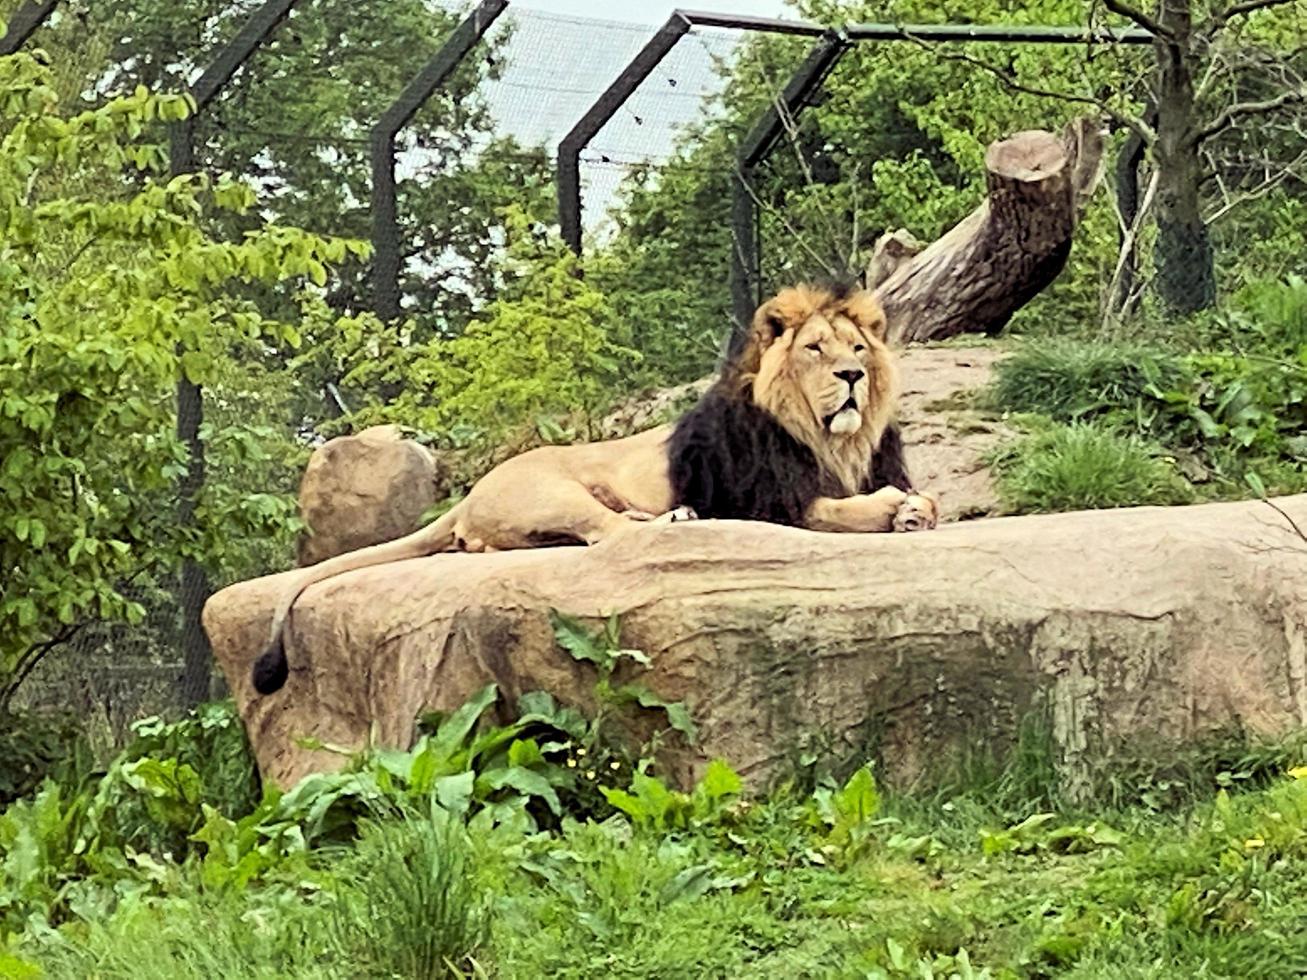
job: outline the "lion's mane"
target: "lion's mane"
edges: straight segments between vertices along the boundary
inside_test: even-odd
[[[800,527],[812,502],[819,497],[844,497],[890,485],[912,489],[903,465],[901,438],[893,420],[897,402],[897,375],[892,357],[883,342],[885,318],[874,296],[851,287],[798,287],[786,290],[759,309],[741,347],[733,351],[718,381],[676,425],[669,444],[669,468],[674,502],[693,508],[700,518],[748,519]],[[854,436],[833,437],[812,414],[803,393],[785,369],[797,331],[815,314],[846,317],[864,333],[872,350],[871,396],[862,408],[864,424]]]

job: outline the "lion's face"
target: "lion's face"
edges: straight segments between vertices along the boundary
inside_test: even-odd
[[[757,310],[748,343],[738,366],[741,380],[750,384],[753,401],[776,417],[795,437],[807,444],[853,492],[894,411],[898,385],[893,360],[884,342],[886,318],[876,298],[864,291],[840,293],[803,286],[784,290]]]

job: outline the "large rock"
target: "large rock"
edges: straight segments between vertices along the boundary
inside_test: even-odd
[[[314,451],[303,476],[299,494],[300,513],[309,530],[299,539],[299,565],[311,565],[344,552],[397,538],[418,528],[423,513],[439,500],[440,467],[434,454],[415,441],[403,438],[397,425],[374,426],[356,434],[330,440]]]
[[[1307,725],[1307,543],[1265,502],[997,518],[908,535],[839,535],[732,521],[640,527],[596,547],[431,557],[351,573],[310,588],[295,606],[289,644],[290,680],[278,694],[261,699],[250,686],[250,665],[263,646],[273,597],[295,572],[230,586],[209,600],[204,623],[244,716],[264,776],[284,786],[313,770],[340,765],[340,756],[299,747],[301,735],[346,747],[409,743],[420,710],[453,708],[490,680],[511,700],[527,690],[546,689],[564,701],[585,704],[593,676],[554,646],[548,609],[589,617],[622,614],[624,644],[644,649],[654,661],[644,681],[665,698],[686,701],[701,730],[697,746],[667,748],[663,761],[674,779],[689,781],[713,755],[725,757],[755,784],[782,773],[805,743],[833,755],[854,756],[874,745],[889,778],[914,777],[963,739],[1002,747],[1031,710],[1047,711],[1060,760],[1073,788],[1122,750],[1177,745],[1230,725],[1271,734]],[[1307,526],[1307,495],[1278,501],[1300,526]]]

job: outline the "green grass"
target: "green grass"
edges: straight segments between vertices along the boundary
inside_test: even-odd
[[[1161,450],[1135,436],[1080,423],[1052,425],[1033,433],[999,452],[993,459],[1000,495],[1007,509],[1022,513],[1109,508],[1153,504],[1170,505],[1192,501],[1194,491],[1161,455]]]
[[[282,798],[270,793],[249,814],[222,815],[201,796],[169,797],[165,782],[107,777],[85,792],[48,787],[0,816],[0,976],[142,980],[494,977],[499,978],[938,978],[1298,977],[1307,962],[1307,732],[1271,743],[1234,731],[1181,749],[1138,743],[1077,783],[1089,791],[1070,802],[1047,715],[1031,712],[1008,752],[977,742],[933,767],[930,782],[888,789],[877,787],[868,766],[835,783],[818,760],[763,797],[742,799],[738,776],[717,761],[691,793],[675,793],[645,773],[605,769],[609,816],[599,820],[574,794],[559,812],[540,805],[538,780],[560,780],[572,768],[539,755],[567,758],[565,743],[527,744],[522,726],[474,728],[493,700],[488,689],[434,725],[433,744],[361,758],[356,772],[310,778]],[[110,813],[87,814],[88,801],[105,797],[117,808],[138,790],[154,801],[174,800],[152,818],[193,829],[179,853],[176,833],[116,832]],[[174,761],[141,753],[187,751],[197,733],[188,721],[150,729],[124,756],[170,772]],[[470,751],[469,769],[438,777],[440,758]],[[532,794],[481,793],[510,774]],[[206,711],[210,720],[228,718],[230,707]]]
[[[989,393],[993,406],[999,410],[1020,413],[1037,412],[1064,423],[1110,413],[1129,413],[1142,403],[1150,387],[1164,390],[1179,384],[1183,373],[1178,357],[1142,344],[1109,344],[1054,339],[1020,346],[1014,354],[996,364],[994,381]]]
[[[1297,977],[1307,968],[1307,781],[1280,774],[1265,787],[1230,796],[1219,794],[1166,814],[1135,807],[1102,815],[1066,812],[1013,823],[976,800],[887,807],[874,816],[857,845],[833,846],[809,802],[780,798],[735,810],[724,820],[675,835],[635,831],[621,819],[598,824],[569,821],[557,832],[529,836],[512,827],[476,827],[466,840],[443,824],[409,819],[371,828],[352,855],[321,855],[311,888],[280,881],[246,891],[210,891],[191,870],[177,873],[168,896],[124,901],[109,918],[30,938],[19,951],[53,977],[200,978],[375,976],[676,977]],[[485,910],[488,933],[478,933],[478,910]],[[358,888],[373,889],[367,901],[356,902]],[[449,970],[456,957],[467,975]]]

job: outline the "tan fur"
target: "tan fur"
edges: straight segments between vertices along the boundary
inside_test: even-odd
[[[888,487],[871,494],[857,495],[872,451],[895,413],[898,387],[894,362],[884,342],[885,317],[873,295],[861,291],[841,299],[824,290],[803,286],[784,290],[757,310],[744,351],[726,369],[723,380],[773,415],[793,436],[808,445],[850,496],[816,500],[805,523],[812,529],[838,531],[918,530],[935,526],[937,507],[933,499]],[[535,449],[501,463],[476,483],[464,499],[433,523],[406,537],[335,557],[303,571],[282,595],[272,619],[271,636],[275,647],[295,599],[307,586],[355,569],[448,551],[509,550],[566,542],[592,544],[670,511],[673,505],[666,446],[673,427],[663,426],[631,437],[606,442]],[[857,406],[839,424],[857,429],[837,435],[824,422],[853,396]],[[836,375],[837,371],[863,374],[853,385]]]

